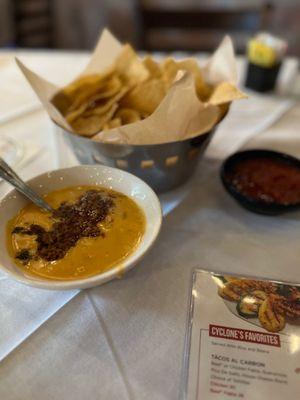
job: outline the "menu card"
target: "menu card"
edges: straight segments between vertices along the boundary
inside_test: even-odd
[[[195,269],[193,274],[188,317],[184,363],[184,381],[182,399],[191,400],[227,400],[235,399],[256,400],[292,398],[300,391],[300,286],[288,283],[220,275]]]

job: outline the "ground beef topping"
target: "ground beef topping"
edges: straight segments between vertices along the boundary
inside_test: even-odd
[[[15,257],[27,263],[33,257],[38,257],[48,261],[54,261],[63,258],[69,249],[75,246],[78,240],[85,237],[97,237],[105,234],[99,228],[98,224],[105,220],[114,205],[113,197],[104,192],[95,190],[88,190],[74,203],[63,203],[54,211],[53,216],[54,221],[51,230],[47,231],[41,226],[36,224],[32,224],[27,228],[17,226],[12,233],[19,234],[36,235],[37,251],[34,255],[30,254],[28,250],[21,250]]]

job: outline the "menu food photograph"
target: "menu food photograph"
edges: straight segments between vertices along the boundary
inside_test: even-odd
[[[102,2],[30,1],[23,0],[4,7],[7,36],[0,34],[0,80],[1,86],[0,135],[0,398],[7,400],[45,399],[244,400],[279,399],[296,394],[300,388],[300,249],[298,241],[300,230],[299,49],[297,44],[299,7],[295,4],[287,10],[281,6],[249,4],[249,9],[238,5],[168,4],[164,1],[132,3],[130,7]],[[292,37],[285,31],[286,21],[291,25]]]
[[[275,399],[281,399],[285,396],[291,396],[298,390],[299,370],[299,304],[300,286],[267,280],[260,280],[234,276],[224,276],[196,269],[193,274],[190,296],[188,327],[186,339],[185,362],[185,385],[183,389],[183,398],[192,399],[255,398],[259,399],[271,396]]]

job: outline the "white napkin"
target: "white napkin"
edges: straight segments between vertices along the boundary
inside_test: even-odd
[[[223,158],[231,153],[235,152],[246,144],[248,140],[261,133],[273,125],[289,110],[296,104],[296,100],[288,97],[267,95],[261,95],[257,93],[249,93],[249,99],[242,100],[233,104],[228,115],[220,125],[207,150],[206,156],[216,158]]]
[[[13,168],[20,171],[30,163],[34,159],[42,152],[42,149],[33,142],[29,140],[22,144],[15,140],[6,136],[2,136],[0,139],[0,156]],[[3,181],[0,177],[0,183]]]
[[[34,289],[8,279],[4,274],[0,274],[0,291],[1,295],[0,306],[0,361],[6,356],[40,326],[52,315],[77,294],[77,291],[63,291],[59,292],[47,291],[39,289]]]

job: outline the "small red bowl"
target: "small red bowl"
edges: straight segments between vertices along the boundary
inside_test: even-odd
[[[300,209],[300,202],[289,204],[284,204],[259,200],[252,198],[242,193],[237,188],[228,177],[233,173],[236,166],[242,161],[249,159],[269,158],[287,164],[292,165],[300,170],[300,160],[287,154],[269,150],[246,150],[248,151],[237,152],[225,160],[221,168],[221,179],[224,186],[228,193],[240,204],[245,208],[255,213],[267,215],[275,215]]]

